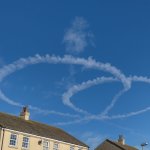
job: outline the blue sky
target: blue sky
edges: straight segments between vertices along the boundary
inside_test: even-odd
[[[35,0],[27,1],[0,1],[0,82],[1,91],[0,96],[0,111],[18,115],[21,109],[21,105],[27,105],[32,106],[31,110],[31,119],[60,127],[72,134],[93,147],[97,146],[100,142],[106,138],[116,140],[119,134],[123,134],[128,144],[139,147],[140,144],[145,141],[150,141],[149,129],[150,123],[149,119],[150,111],[150,91],[150,73],[149,69],[150,63],[149,59],[150,53],[150,22],[149,18],[150,14],[150,2],[147,0],[128,0],[124,1],[116,0],[100,0],[72,1],[68,0],[56,1],[58,0],[44,1]],[[14,63],[21,58],[25,58],[24,60]],[[17,68],[18,63],[22,65],[22,68]],[[52,55],[57,61],[52,61]],[[35,59],[37,64],[32,64]],[[13,67],[9,65],[13,63]],[[122,92],[117,95],[119,91]]]

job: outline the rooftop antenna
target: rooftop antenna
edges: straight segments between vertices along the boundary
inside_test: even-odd
[[[142,150],[144,150],[144,147],[148,145],[148,142],[145,142],[141,144]]]

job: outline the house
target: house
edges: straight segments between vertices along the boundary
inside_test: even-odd
[[[67,133],[61,129],[51,126],[37,122],[30,120],[30,114],[27,107],[24,107],[19,117],[11,115],[4,113],[0,113],[0,150],[88,150],[88,146],[71,135]]]
[[[96,148],[95,150],[139,150],[137,148],[130,146],[126,144],[125,145],[125,140],[123,136],[121,135],[120,134],[118,141],[114,141],[107,139]]]

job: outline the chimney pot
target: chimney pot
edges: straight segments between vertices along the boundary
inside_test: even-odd
[[[118,143],[123,144],[121,145],[125,145],[125,139],[123,135],[119,135]]]
[[[22,112],[20,113],[20,117],[25,120],[29,120],[30,114],[30,113],[27,106],[26,106],[22,108]]]

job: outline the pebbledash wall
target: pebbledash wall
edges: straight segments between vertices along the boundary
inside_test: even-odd
[[[85,146],[79,145],[74,144],[61,141],[59,141],[54,139],[38,136],[31,134],[14,130],[6,128],[1,126],[0,129],[0,150],[88,150],[89,148]]]

